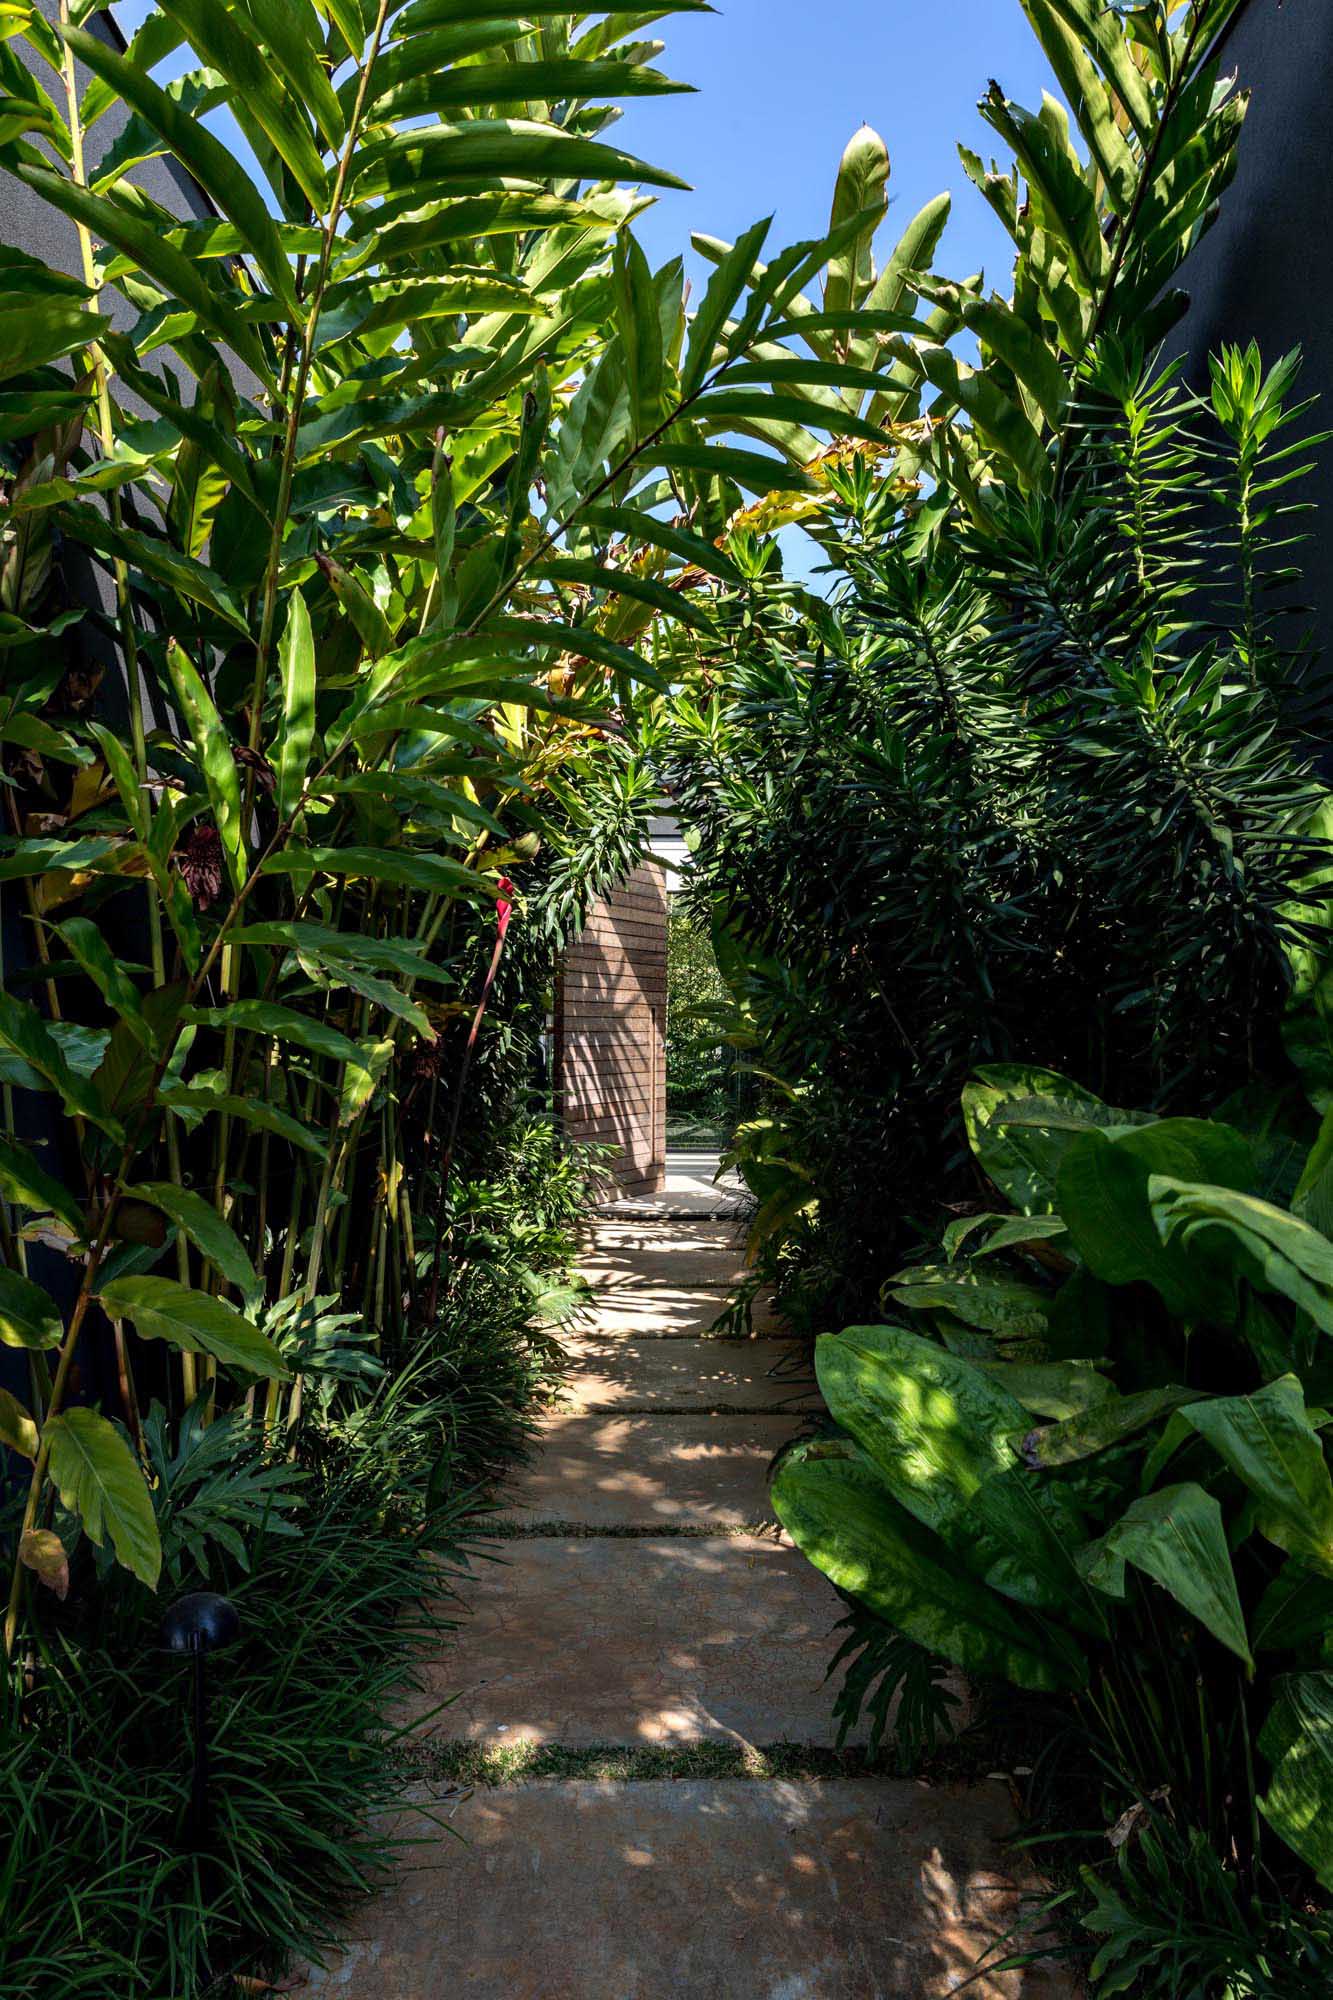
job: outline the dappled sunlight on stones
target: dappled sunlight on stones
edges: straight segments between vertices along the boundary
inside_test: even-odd
[[[505,1519],[578,1523],[602,1527],[711,1524],[732,1529],[772,1517],[766,1470],[774,1453],[799,1430],[798,1419],[785,1416],[733,1416],[653,1417],[554,1415],[542,1426],[540,1454],[516,1475],[499,1498]]]
[[[771,1517],[765,1472],[772,1455],[820,1405],[806,1346],[760,1321],[755,1339],[709,1337],[740,1259],[726,1225],[630,1224],[599,1222],[586,1259],[597,1281],[592,1317],[567,1337],[570,1368],[563,1400],[545,1416],[537,1454],[498,1497],[503,1534],[467,1586],[471,1614],[448,1649],[423,1663],[423,1690],[400,1715],[423,1768],[517,1772],[525,1746],[562,1774],[613,1748],[636,1760],[622,1779],[552,1776],[465,1791],[414,1786],[400,1881],[338,1963],[311,1983],[318,2000],[697,2000],[941,2000],[964,1989],[971,2000],[1072,2000],[1072,1989],[1048,1972],[975,1973],[978,1958],[1014,1928],[1026,1879],[1003,1845],[1014,1829],[1006,1786],[954,1790],[873,1777],[777,1779],[775,1772],[837,1767],[828,1667],[843,1606],[829,1584],[777,1531],[748,1532]],[[744,1776],[697,1776],[706,1755]],[[639,1781],[656,1760],[686,1774]]]
[[[691,1780],[654,1784],[548,1780],[472,1795],[454,1809],[453,1823],[464,1841],[410,1851],[399,1885],[338,1968],[315,1977],[312,1993],[358,2000],[439,2000],[444,1992],[480,2000],[944,2000],[965,1986],[970,2000],[1072,2000],[1072,1987],[1049,1971],[974,1974],[977,1959],[1017,1922],[1029,1876],[1005,1854],[1010,1815],[1003,1786],[966,1791],[878,1779],[759,1783]],[[431,1833],[429,1822],[407,1820],[402,1831]]]
[[[745,1342],[632,1339],[580,1334],[566,1342],[574,1366],[563,1387],[561,1408],[569,1413],[624,1410],[807,1410],[821,1407],[810,1369],[791,1350],[791,1343],[758,1340]]]
[[[501,1562],[480,1568],[472,1595],[473,1613],[452,1647],[425,1669],[429,1695],[414,1701],[415,1714],[457,1692],[458,1699],[433,1725],[441,1734],[470,1741],[593,1743],[741,1739],[755,1744],[786,1740],[831,1746],[837,1736],[824,1677],[841,1606],[830,1586],[797,1552],[770,1539],[737,1534],[719,1538],[547,1539],[506,1543]]]

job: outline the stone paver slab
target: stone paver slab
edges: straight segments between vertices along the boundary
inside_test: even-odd
[[[581,1254],[577,1268],[597,1288],[612,1287],[648,1290],[660,1287],[700,1287],[722,1291],[742,1284],[748,1272],[742,1251],[728,1245],[679,1247],[648,1243],[622,1249],[593,1245]]]
[[[798,1421],[787,1417],[721,1416],[630,1417],[600,1415],[551,1417],[543,1424],[539,1454],[515,1476],[499,1497],[505,1519],[573,1523],[593,1527],[658,1525],[741,1527],[773,1518],[767,1475],[772,1455],[798,1431]]]
[[[595,1290],[578,1322],[578,1331],[593,1334],[640,1334],[644,1340],[697,1340],[711,1334],[729,1304],[729,1291],[657,1286],[650,1293],[627,1286],[611,1286],[605,1290]],[[783,1338],[783,1329],[768,1300],[757,1300],[753,1317],[755,1332]]]
[[[614,1784],[594,1781],[547,1781],[440,1800],[432,1820],[428,1788],[417,1786],[398,1831],[424,1844],[407,1849],[397,1886],[363,1913],[346,1952],[327,1972],[315,1972],[307,1991],[321,2000],[625,2000],[943,2000],[965,1988],[970,2000],[1074,2000],[1069,1977],[1049,1967],[972,1976],[977,1960],[1019,1921],[1023,1893],[1037,1886],[1004,1844],[1014,1830],[1005,1787],[995,1782],[967,1791],[869,1779],[766,1784],[732,1780]]]
[[[420,1667],[424,1690],[403,1703],[403,1720],[422,1716],[446,1698],[451,1705],[426,1723],[427,1734],[491,1745],[549,1741],[567,1746],[673,1744],[712,1741],[833,1745],[837,1735],[825,1676],[842,1607],[830,1584],[794,1549],[768,1537],[546,1538],[505,1542],[501,1560],[478,1565],[468,1596],[473,1612],[452,1643]]]
[[[804,1410],[822,1406],[803,1347],[789,1340],[668,1339],[579,1333],[562,1339],[572,1370],[561,1386],[561,1409],[567,1413],[613,1409],[681,1409]]]

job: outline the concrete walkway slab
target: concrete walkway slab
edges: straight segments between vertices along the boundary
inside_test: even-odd
[[[631,1288],[647,1292],[661,1286],[676,1288],[701,1287],[724,1291],[743,1283],[749,1274],[741,1250],[724,1244],[689,1246],[671,1242],[649,1242],[622,1249],[595,1243],[580,1255],[578,1270],[595,1288]]]
[[[722,1219],[707,1222],[671,1221],[654,1223],[619,1221],[601,1218],[590,1224],[584,1239],[588,1246],[618,1252],[631,1252],[640,1247],[688,1252],[698,1249],[740,1249],[744,1245],[745,1233],[735,1222]]]
[[[773,1519],[766,1472],[773,1455],[800,1427],[795,1419],[778,1416],[681,1416],[661,1418],[598,1415],[550,1417],[542,1427],[539,1454],[514,1477],[498,1499],[504,1520],[562,1522],[602,1528],[673,1525],[736,1528]]]
[[[561,1408],[568,1414],[608,1410],[806,1410],[822,1406],[802,1345],[788,1340],[662,1339],[592,1333],[565,1335],[562,1343],[573,1365],[561,1388]]]
[[[367,1913],[342,1960],[309,1982],[314,2000],[590,2000],[945,2000],[965,1987],[969,2000],[1073,2000],[1073,1984],[1052,1968],[973,1975],[978,1959],[1019,1921],[1032,1878],[1004,1844],[1013,1831],[1006,1789],[996,1782],[967,1791],[868,1778],[790,1783],[545,1781],[440,1801],[432,1818],[428,1788],[413,1787],[418,1809],[405,1813],[399,1831],[422,1844],[408,1850],[397,1886]]]
[[[663,1187],[654,1195],[611,1198],[600,1204],[599,1213],[617,1218],[647,1220],[667,1218],[702,1219],[739,1212],[748,1205],[744,1183],[734,1171],[719,1176],[719,1155],[714,1151],[691,1149],[668,1149]]]
[[[647,1337],[708,1336],[728,1306],[727,1292],[662,1286],[641,1289],[613,1287],[595,1292],[591,1306],[581,1317],[579,1324],[584,1332],[603,1334],[636,1334]]]
[[[469,1596],[473,1612],[451,1645],[422,1667],[426,1694],[411,1696],[401,1711],[405,1720],[457,1695],[426,1728],[429,1734],[498,1746],[523,1742],[640,1745],[724,1741],[766,1745],[783,1741],[832,1747],[837,1734],[825,1675],[842,1606],[831,1586],[795,1549],[757,1535],[712,1538],[546,1538],[503,1543],[502,1560],[479,1565]]]

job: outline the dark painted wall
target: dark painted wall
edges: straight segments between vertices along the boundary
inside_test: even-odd
[[[1191,311],[1171,342],[1190,351],[1192,379],[1201,387],[1206,379],[1206,355],[1222,343],[1257,340],[1268,363],[1298,344],[1306,357],[1299,389],[1322,399],[1309,424],[1333,429],[1333,0],[1250,0],[1221,46],[1222,71],[1236,73],[1253,95],[1241,142],[1237,178],[1223,199],[1221,216],[1187,261],[1183,281],[1192,298]],[[1316,472],[1300,490],[1301,498],[1317,503],[1310,546],[1300,555],[1307,574],[1303,600],[1315,607],[1314,637],[1322,653],[1322,679],[1333,675],[1333,444],[1322,448]]]

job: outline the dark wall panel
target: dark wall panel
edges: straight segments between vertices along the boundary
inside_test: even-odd
[[[1309,422],[1333,428],[1333,0],[1249,0],[1221,48],[1222,67],[1254,93],[1241,142],[1239,170],[1214,228],[1203,238],[1186,265],[1183,282],[1192,299],[1191,311],[1171,343],[1189,349],[1192,380],[1203,386],[1208,353],[1223,343],[1257,339],[1268,363],[1297,344],[1305,351],[1301,390],[1322,400]],[[1307,573],[1306,600],[1316,606],[1315,635],[1323,656],[1323,678],[1333,675],[1333,446],[1327,446],[1301,496],[1318,504],[1311,543],[1303,558]]]

